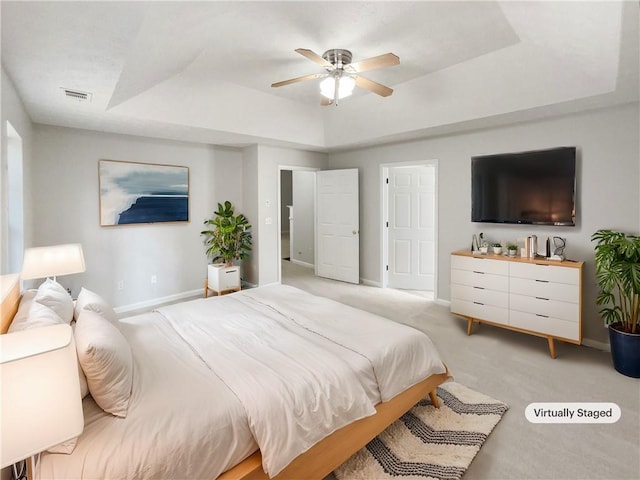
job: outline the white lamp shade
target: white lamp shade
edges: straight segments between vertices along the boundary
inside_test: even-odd
[[[2,393],[0,452],[2,468],[17,462],[77,436],[82,432],[84,425],[76,350],[71,327],[67,323],[0,335],[0,373]]]
[[[52,246],[29,248],[25,250],[23,265],[21,276],[22,279],[31,279],[65,275],[84,272],[86,268],[81,244],[64,244]]]
[[[345,75],[338,78],[338,99],[341,99],[351,95],[355,86],[355,78]],[[327,98],[333,100],[335,99],[335,83],[336,85],[335,77],[328,77],[320,83],[321,94]]]

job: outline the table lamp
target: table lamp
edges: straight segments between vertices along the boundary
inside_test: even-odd
[[[82,247],[80,244],[64,244],[60,245],[29,248],[25,250],[21,278],[24,280],[40,278],[51,277],[55,280],[57,276],[65,275],[84,272],[86,270]]]
[[[0,451],[0,468],[8,466],[77,436],[83,431],[84,423],[77,362],[77,357],[72,328],[66,324],[60,324],[0,335],[1,424]]]

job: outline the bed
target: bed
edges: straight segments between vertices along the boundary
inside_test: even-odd
[[[116,325],[129,345],[133,356],[133,384],[126,417],[118,417],[104,411],[89,394],[83,401],[85,427],[72,453],[42,453],[35,472],[35,478],[218,478],[225,479],[290,478],[323,478],[429,393],[435,401],[435,388],[449,378],[449,373],[426,334],[366,312],[283,285],[273,285],[222,296],[185,302],[117,321]],[[18,306],[19,294],[17,281],[3,296],[2,333],[6,332]]]

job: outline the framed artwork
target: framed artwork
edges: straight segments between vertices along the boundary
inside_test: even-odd
[[[189,167],[108,160],[99,160],[98,165],[99,175],[100,221],[101,226],[177,222],[189,222]]]

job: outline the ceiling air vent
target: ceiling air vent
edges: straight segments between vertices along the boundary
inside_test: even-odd
[[[68,89],[66,88],[62,88],[64,92],[65,96],[76,100],[82,102],[91,101],[92,94],[90,93],[77,90]]]

